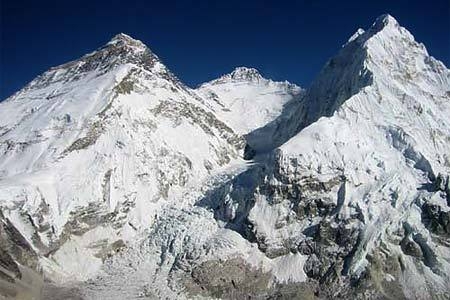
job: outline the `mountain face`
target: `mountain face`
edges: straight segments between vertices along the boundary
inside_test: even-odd
[[[254,240],[266,255],[275,259],[297,253],[306,260],[301,266],[308,277],[322,285],[319,295],[329,298],[379,297],[417,299],[448,298],[450,261],[448,222],[449,218],[450,130],[450,72],[443,64],[429,56],[423,45],[416,43],[409,32],[403,28],[390,16],[381,16],[366,33],[360,31],[345,44],[339,53],[329,61],[305,95],[292,117],[280,123],[272,138],[282,144],[272,154],[270,163],[265,162],[250,191],[246,190],[244,198],[236,183],[222,201],[216,199],[223,207],[220,217],[240,230],[247,239]],[[228,210],[239,213],[239,219],[235,218]],[[245,231],[241,223],[252,229]]]
[[[4,218],[13,223],[36,253],[52,258],[47,267],[59,269],[70,278],[80,280],[89,277],[90,271],[99,266],[111,247],[126,245],[139,231],[148,227],[154,220],[159,206],[172,201],[182,201],[183,193],[198,185],[211,173],[241,156],[244,140],[215,116],[196,93],[179,82],[147,47],[140,42],[122,34],[113,38],[107,45],[77,60],[52,69],[35,79],[21,91],[0,104],[2,113],[0,147],[0,196]]]
[[[301,98],[303,90],[299,87],[286,81],[284,82],[277,82],[264,78],[256,69],[243,67],[238,67],[232,72],[210,82],[202,84],[197,90],[200,95],[207,100],[218,117],[229,125],[237,134],[248,134],[257,129],[263,127],[282,115],[287,106],[292,106]]]
[[[264,78],[257,70],[241,67],[194,90],[183,85],[145,45],[123,34],[116,36],[102,48],[75,61],[49,70],[12,97],[0,103],[0,226],[0,289],[9,294],[37,294],[42,287],[44,299],[80,298],[85,299],[189,298],[260,299],[448,299],[450,277],[450,72],[389,15],[383,15],[366,31],[359,29],[325,66],[307,91],[287,82],[275,82]],[[252,161],[242,161],[244,146],[253,150]],[[44,274],[45,283],[36,273]]]
[[[201,85],[197,90],[200,96],[206,99],[217,116],[233,129],[236,133],[244,135],[247,143],[245,148],[244,157],[247,160],[252,159],[256,152],[261,153],[271,151],[274,147],[273,140],[278,125],[282,120],[286,121],[289,117],[294,108],[296,108],[301,101],[304,94],[304,90],[297,86],[286,81],[282,82],[277,82],[264,78],[256,69],[243,67],[238,67],[229,74],[224,75],[219,78]]]

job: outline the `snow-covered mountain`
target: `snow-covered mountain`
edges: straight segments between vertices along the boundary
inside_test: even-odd
[[[192,90],[180,83],[145,45],[124,35],[118,35],[102,48],[75,61],[52,69],[39,77],[18,93],[0,104],[0,208],[0,260],[1,290],[24,281],[30,286],[44,285],[44,299],[76,297],[87,299],[187,298],[264,299],[448,299],[450,277],[450,72],[389,15],[383,15],[366,31],[359,29],[322,70],[309,89],[304,91],[292,84],[275,82],[264,78],[254,69],[241,68]],[[242,161],[245,138],[255,154],[253,161]],[[31,270],[41,270],[49,282],[43,284]]]
[[[302,89],[294,84],[287,82],[275,82],[265,78],[255,68],[238,67],[229,74],[224,75],[217,79],[203,84],[197,89],[200,95],[204,97],[212,107],[218,117],[226,123],[236,132],[240,134],[247,134],[273,121],[282,114],[284,109],[288,106],[292,106],[294,102],[298,102],[302,94]]]
[[[450,190],[449,185],[450,159],[450,72],[442,63],[429,56],[424,46],[414,41],[413,36],[390,16],[380,16],[367,32],[359,30],[327,64],[309,89],[290,118],[282,120],[271,139],[282,145],[274,151],[270,162],[264,162],[259,177],[252,175],[253,185],[233,183],[225,197],[212,199],[213,206],[221,206],[219,217],[239,230],[249,240],[254,240],[267,256],[277,258],[299,253],[305,260],[300,266],[308,277],[321,285],[319,296],[330,298],[379,297],[417,299],[446,298],[450,289],[450,251],[449,244]]]
[[[201,98],[177,79],[144,44],[120,33],[103,47],[75,61],[53,68],[35,79],[21,91],[0,103],[1,118],[0,157],[0,201],[4,217],[13,223],[36,252],[51,258],[50,267],[58,266],[71,279],[84,279],[99,266],[107,253],[115,245],[125,246],[136,233],[152,224],[160,206],[173,201],[182,201],[182,194],[193,186],[198,186],[203,180],[217,169],[240,157],[245,140],[216,117]]]

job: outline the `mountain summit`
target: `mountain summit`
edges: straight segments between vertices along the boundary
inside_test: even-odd
[[[310,87],[304,90],[293,84],[266,79],[255,69],[242,67],[192,90],[181,83],[143,43],[121,33],[99,49],[76,60],[49,70],[0,105],[0,295],[38,294],[42,288],[44,299],[76,297],[86,299],[191,298],[254,299],[445,299],[450,289],[450,139],[450,72],[442,63],[430,56],[422,45],[390,15],[383,15],[367,30],[358,30],[324,67]],[[47,281],[41,279],[38,272],[43,272]]]
[[[128,35],[123,33],[120,33],[116,35],[106,44],[109,45],[126,45],[138,47],[143,48],[147,48],[146,45],[139,40],[137,40]]]
[[[349,99],[354,95],[364,91],[371,86],[379,88],[383,85],[393,85],[399,89],[398,94],[405,93],[404,98],[408,95],[413,98],[413,93],[419,93],[422,83],[427,85],[430,91],[445,96],[442,92],[448,90],[448,70],[443,63],[430,56],[423,44],[417,43],[411,33],[399,25],[397,21],[390,15],[383,15],[377,19],[368,30],[358,30],[336,55],[329,60],[307,91],[305,99],[291,118],[285,118],[279,126],[281,129],[274,133],[271,139],[274,145],[279,146],[301,130],[323,116],[332,116]]]
[[[224,75],[218,79],[215,80],[211,82],[212,84],[217,83],[229,81],[233,81],[256,82],[256,83],[266,79],[261,75],[257,69],[253,68],[241,67],[236,67],[231,73]]]

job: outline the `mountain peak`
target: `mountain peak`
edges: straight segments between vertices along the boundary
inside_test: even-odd
[[[344,46],[350,43],[358,40],[358,44],[363,44],[374,36],[381,32],[389,32],[388,36],[400,34],[405,35],[405,34],[411,39],[412,37],[407,30],[401,27],[395,18],[388,14],[384,14],[375,19],[375,21],[366,31],[360,28],[349,38],[347,42]]]
[[[292,93],[297,94],[303,90],[298,86],[285,80],[286,81],[274,81],[270,79],[266,78],[255,68],[241,66],[236,68],[231,72],[226,74],[216,79],[204,83],[199,86],[199,88],[208,86],[213,85],[218,85],[232,83],[254,85],[271,85],[284,86],[285,89],[290,90]]]
[[[142,48],[146,48],[145,44],[139,40],[135,39],[128,35],[123,33],[119,33],[114,36],[107,44],[108,45],[130,46]]]
[[[373,27],[378,29],[382,29],[388,26],[399,26],[398,22],[397,21],[394,17],[389,14],[383,14],[377,18],[372,26]]]
[[[402,28],[395,18],[388,14],[383,14],[377,18],[373,24],[365,31],[361,28],[356,31],[349,39],[345,45],[358,39],[362,43],[363,43],[372,37],[380,32],[388,31],[392,33],[397,34],[403,34],[407,32],[404,28]],[[408,32],[406,35],[411,36]]]
[[[401,48],[407,50],[412,47],[417,49],[417,51],[422,52],[427,55],[425,47],[415,41],[414,36],[405,28],[400,25],[395,18],[388,14],[385,14],[378,17],[372,25],[361,37],[360,41],[364,43],[369,52],[372,52],[372,56],[376,56],[380,59],[384,59],[382,57],[378,57],[380,53],[381,49],[391,49],[390,51],[384,52],[384,57],[391,57],[394,52]],[[399,59],[399,57],[394,55],[393,59]]]
[[[242,67],[237,67],[229,74],[231,79],[237,80],[252,81],[258,81],[264,78],[261,75],[258,70],[254,68]]]
[[[142,42],[131,37],[123,33],[119,33],[113,37],[110,41],[94,51],[74,60],[51,68],[46,72],[42,74],[29,83],[26,88],[39,88],[50,85],[55,82],[77,80],[91,72],[97,72],[103,74],[119,66],[127,64],[132,64],[138,67],[146,69],[148,71],[160,73],[175,80],[175,78],[160,61],[158,57]]]
[[[219,78],[208,83],[212,84],[216,84],[228,82],[253,82],[257,83],[263,81],[267,81],[259,72],[258,70],[254,68],[246,67],[240,66],[242,67],[237,67],[230,73],[224,75]]]

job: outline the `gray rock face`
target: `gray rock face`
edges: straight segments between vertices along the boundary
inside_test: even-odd
[[[427,227],[434,233],[438,235],[449,237],[450,233],[450,211],[443,211],[441,206],[425,202],[422,207],[422,220]]]
[[[4,217],[0,209],[0,298],[6,297],[6,299],[30,299],[34,297],[39,300],[42,287],[42,274],[40,274],[40,269],[38,261],[38,254],[33,250],[31,246],[22,235],[9,220]]]
[[[30,245],[22,235],[9,220],[4,217],[2,212],[0,210],[0,250],[2,254],[2,259],[0,262],[3,268],[11,272],[16,278],[21,278],[21,274],[17,263],[30,267],[36,270],[38,269],[38,257],[37,255]],[[0,272],[4,276],[8,277],[8,275]],[[13,280],[13,278],[9,278],[9,280]]]
[[[221,194],[220,190],[210,198],[216,201],[208,204],[216,208],[216,217],[229,223],[228,227],[237,229],[246,238],[251,241],[255,241],[268,258],[274,258],[297,252],[309,256],[303,268],[305,273],[316,283],[332,286],[340,280],[341,274],[346,275],[348,271],[348,266],[360,241],[359,236],[362,225],[357,212],[353,217],[343,220],[339,219],[336,213],[336,198],[323,199],[324,194],[337,189],[336,195],[344,179],[337,178],[326,182],[315,181],[311,178],[302,178],[297,181],[292,181],[293,177],[283,177],[279,172],[274,179],[264,182],[263,178],[270,175],[270,169],[263,170],[256,167],[247,174],[239,175],[231,185],[234,189],[222,199],[231,199],[235,204],[235,213],[226,215],[226,207],[229,200],[223,203],[217,202]],[[273,231],[282,231],[291,226],[296,226],[296,231],[290,234],[289,239],[283,240],[279,243],[266,233],[257,230],[265,222],[264,218],[256,219],[252,218],[251,213],[260,197],[264,198],[276,214],[277,206],[286,205],[292,209],[292,213],[278,218]],[[242,184],[253,187],[249,192]],[[249,185],[246,179],[255,181]],[[229,189],[221,187],[225,190]]]

